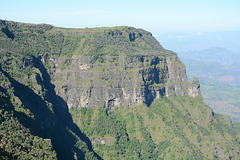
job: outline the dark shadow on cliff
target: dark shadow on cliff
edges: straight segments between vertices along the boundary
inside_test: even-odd
[[[14,95],[20,99],[23,104],[25,108],[29,109],[34,115],[35,119],[30,119],[24,114],[19,113],[14,114],[25,127],[29,128],[33,135],[36,135],[43,138],[47,138],[51,139],[53,145],[53,149],[56,151],[58,159],[74,159],[74,151],[78,159],[84,159],[85,155],[84,151],[80,150],[76,145],[77,139],[80,139],[87,144],[88,150],[93,152],[93,154],[99,159],[103,159],[94,152],[90,141],[73,122],[72,118],[68,110],[66,102],[60,97],[55,94],[54,87],[50,81],[50,77],[40,60],[34,57],[33,58],[34,67],[38,68],[42,74],[42,79],[40,83],[46,90],[46,95],[43,99],[32,90],[28,87],[20,83],[11,77],[5,70],[4,72],[0,64],[0,70],[9,80],[14,90]],[[49,108],[44,100],[44,99],[52,103],[53,113]]]

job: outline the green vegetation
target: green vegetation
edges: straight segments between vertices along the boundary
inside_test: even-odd
[[[231,126],[231,122],[227,123],[227,119],[220,115],[214,115],[210,109],[206,106],[200,97],[192,98],[187,97],[177,97],[161,98],[154,101],[151,106],[142,105],[129,108],[121,106],[116,112],[114,112],[107,114],[105,109],[101,108],[89,108],[71,109],[70,112],[72,115],[74,121],[83,131],[88,137],[91,137],[95,151],[104,159],[113,159],[117,158],[130,159],[187,159],[212,159],[217,157],[221,158],[225,157],[227,159],[233,155],[232,150],[230,153],[229,147],[236,151],[239,146],[235,141],[237,132]],[[212,143],[215,143],[220,146],[216,148]],[[98,141],[93,140],[97,137]]]

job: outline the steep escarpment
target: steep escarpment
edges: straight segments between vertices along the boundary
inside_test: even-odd
[[[59,28],[44,24],[39,25],[27,24],[0,20],[0,83],[1,119],[0,146],[2,158],[37,159],[160,159],[235,159],[239,159],[239,132],[233,128],[231,122],[228,117],[216,114],[203,102],[200,91],[200,85],[196,77],[190,85],[187,79],[185,67],[174,52],[163,49],[150,32],[130,27],[95,28],[89,29],[69,29]]]

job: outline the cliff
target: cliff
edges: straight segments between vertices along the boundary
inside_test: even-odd
[[[82,29],[69,29],[54,27],[46,24],[36,25],[0,20],[0,53],[1,61],[0,69],[1,113],[1,127],[5,129],[7,125],[11,130],[4,129],[0,134],[1,141],[5,145],[0,145],[1,150],[5,157],[13,158],[62,159],[139,159],[157,159],[161,158],[178,159],[235,158],[239,158],[239,146],[238,131],[234,130],[229,118],[213,113],[211,109],[204,104],[201,96],[199,83],[196,77],[191,84],[187,80],[185,67],[175,53],[164,49],[150,33],[141,29],[137,29],[130,27],[122,27]],[[25,134],[17,139],[13,138],[12,134],[20,128]],[[35,149],[39,149],[40,154],[34,154]],[[37,147],[36,138],[41,144]],[[24,145],[28,142],[35,145]],[[26,142],[28,136],[33,137]],[[11,143],[12,147],[8,147]]]

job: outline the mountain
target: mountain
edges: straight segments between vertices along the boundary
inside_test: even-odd
[[[125,26],[121,27],[103,28],[70,29],[60,28],[44,24],[36,25],[0,20],[0,48],[1,64],[0,69],[1,103],[1,122],[0,143],[1,159],[134,159],[239,159],[240,137],[239,131],[233,127],[229,117],[214,113],[203,101],[200,90],[200,85],[198,79],[194,77],[191,85],[187,80],[185,65],[179,59],[175,53],[164,49],[150,33],[144,30]]]

